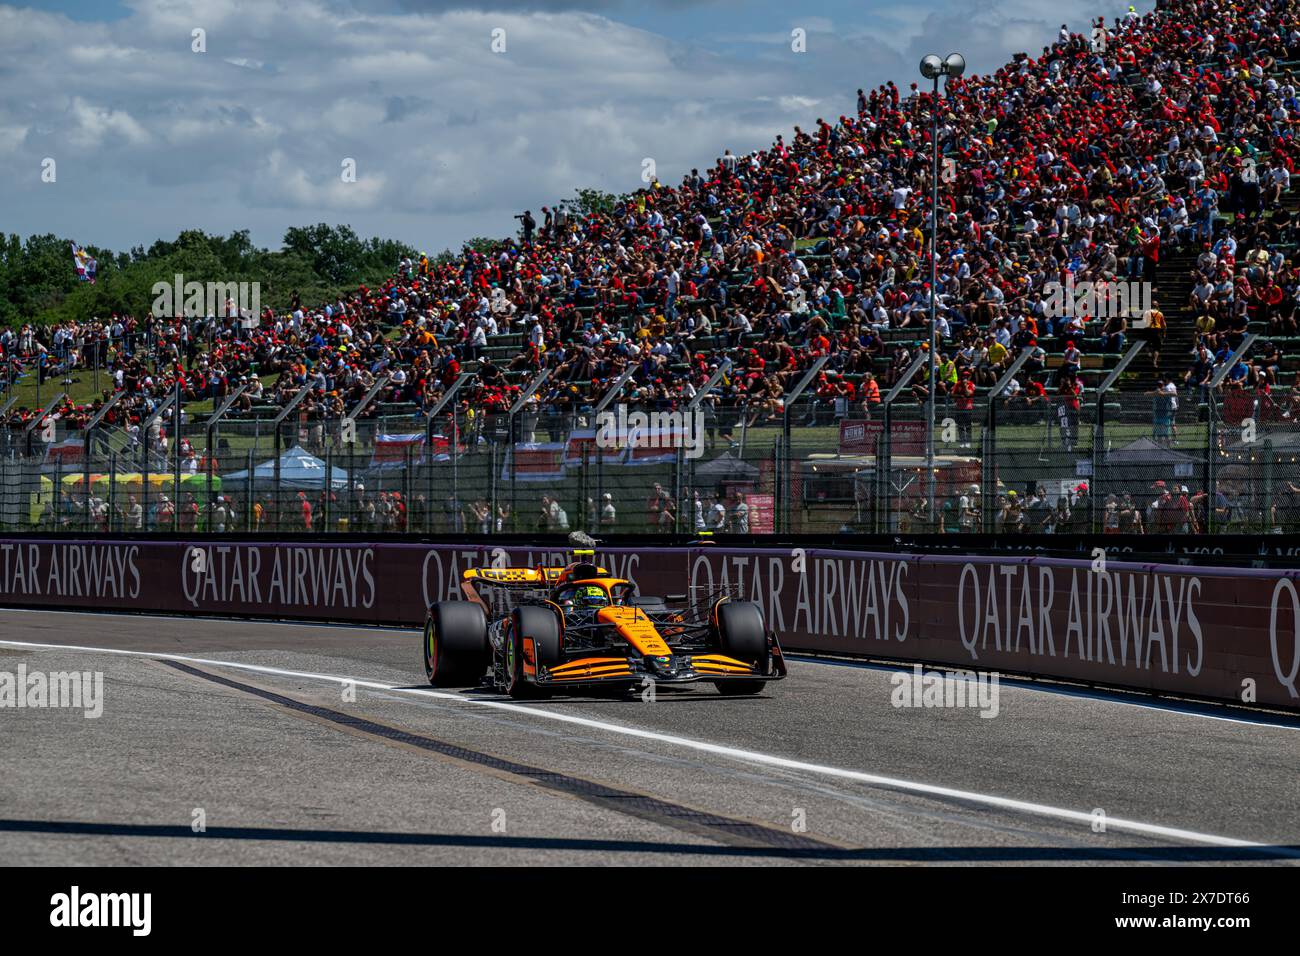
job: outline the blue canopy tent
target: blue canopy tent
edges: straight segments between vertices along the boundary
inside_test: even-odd
[[[294,446],[280,457],[280,488],[287,490],[321,490],[326,486],[326,467],[324,462],[309,453],[300,446]],[[259,488],[269,488],[275,484],[275,459],[270,459],[255,466],[252,477]],[[248,487],[249,473],[247,469],[222,476],[223,488],[231,490],[243,490]],[[331,489],[345,489],[348,484],[348,473],[343,469],[332,466],[329,481]]]

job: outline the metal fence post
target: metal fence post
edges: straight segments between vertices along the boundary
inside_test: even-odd
[[[786,510],[785,492],[782,479],[782,473],[784,466],[782,454],[782,444],[783,436],[778,433],[774,438],[771,455],[773,482],[773,507],[774,511],[773,522],[774,529],[780,532],[789,532],[789,520]]]
[[[877,475],[883,479],[884,499],[886,503],[885,524],[884,531],[894,531],[896,526],[893,504],[892,463],[892,414],[894,402],[927,362],[927,355],[923,353],[918,355],[885,395],[881,403],[884,416],[882,437],[884,441],[883,463],[880,440],[877,444]]]
[[[1256,333],[1249,333],[1238,347],[1222,364],[1207,384],[1208,400],[1208,453],[1206,471],[1206,533],[1214,533],[1217,525],[1217,482],[1220,456],[1218,446],[1218,391],[1223,381],[1258,337]]]
[[[1099,533],[1104,529],[1100,526],[1103,513],[1101,492],[1103,480],[1105,437],[1105,414],[1106,395],[1129,365],[1145,346],[1145,341],[1137,340],[1127,351],[1101,384],[1098,390],[1096,400],[1096,414],[1093,433],[1092,464],[1092,473],[1089,485],[1090,493],[1088,497],[1091,513],[1090,527],[1093,533]]]
[[[273,448],[273,477],[272,500],[274,504],[273,513],[275,526],[272,530],[279,533],[282,529],[282,519],[283,503],[281,495],[281,474],[282,470],[281,459],[281,446],[282,440],[281,431],[282,425],[277,422],[275,429],[275,440]]]
[[[1274,448],[1271,436],[1264,438],[1263,447],[1264,456],[1263,467],[1263,493],[1260,511],[1261,519],[1260,533],[1267,533],[1274,525],[1271,519],[1274,507],[1273,487],[1274,483]],[[1252,480],[1252,486],[1257,486],[1256,482]]]
[[[594,515],[590,513],[585,504],[589,497],[588,474],[589,457],[590,447],[585,443],[583,444],[578,487],[578,505],[580,510],[576,513],[582,517],[581,527],[593,534],[599,530],[601,503],[599,499],[594,500]]]
[[[181,434],[181,391],[179,378],[175,386],[175,402],[172,410],[173,420],[173,439],[172,443],[174,460],[173,473],[173,495],[175,499],[173,509],[173,531],[178,530],[181,507],[181,473],[180,456]]]
[[[431,460],[426,469],[426,505],[422,530],[426,533],[431,533],[433,529],[433,512],[435,505],[435,469]]]
[[[328,533],[331,529],[331,518],[332,514],[331,501],[333,494],[333,447],[327,447],[325,453],[325,470],[324,491],[322,507],[322,531]]]
[[[893,503],[892,492],[892,438],[893,404],[890,400],[884,405],[883,412],[882,431],[877,441],[875,485],[877,486],[877,494],[873,503],[874,518],[873,527],[878,534],[894,530],[890,524]]]
[[[409,511],[412,499],[412,489],[414,485],[414,449],[408,445],[405,450],[405,465],[402,477],[402,496],[406,503],[409,525]],[[398,531],[395,518],[394,529]]]
[[[1217,392],[1211,388],[1208,395],[1207,410],[1208,416],[1207,429],[1208,433],[1207,454],[1205,465],[1206,507],[1206,534],[1212,534],[1216,531],[1217,517],[1217,482],[1219,458],[1218,441],[1218,423]]]
[[[783,494],[789,494],[793,456],[790,446],[791,438],[790,413],[793,406],[831,358],[828,354],[819,357],[808,369],[794,387],[782,400],[782,433],[784,458]]]
[[[247,463],[246,468],[247,478],[245,516],[245,529],[250,533],[253,529],[253,512],[257,501],[256,496],[256,479],[254,465],[254,453],[251,447],[246,452]],[[265,507],[262,515],[265,517]],[[261,530],[259,521],[259,531]]]
[[[53,516],[56,527],[62,524],[63,507],[62,496],[63,479],[62,460],[56,458],[55,471],[55,476],[53,492]]]
[[[83,476],[84,518],[81,523],[83,531],[88,532],[92,531],[91,499],[92,501],[91,490],[90,449],[90,434],[87,434],[84,439],[83,454]]]
[[[304,385],[280,411],[273,421],[274,436],[273,491],[275,505],[274,512],[275,532],[283,529],[283,512],[281,463],[282,431],[284,421],[309,394],[310,388]]]
[[[113,531],[118,530],[119,523],[116,502],[116,484],[117,476],[116,453],[111,453],[109,457],[109,475],[106,530]]]
[[[1030,351],[1024,348],[986,395],[987,406],[986,411],[987,420],[986,431],[987,439],[984,443],[985,454],[982,473],[980,529],[986,533],[995,530],[992,514],[997,489],[998,473],[996,456],[997,442],[996,404],[998,399],[1029,357]]]
[[[361,504],[357,495],[356,472],[356,457],[354,444],[354,449],[349,455],[347,471],[348,476],[347,483],[347,510],[348,532],[355,532],[359,530],[359,519],[361,512]]]
[[[516,422],[519,414],[528,402],[549,377],[552,370],[544,367],[538,374],[521,392],[508,412],[510,427],[510,453],[509,457],[511,476],[511,496],[510,521],[512,527],[518,527],[517,508],[517,480],[518,472],[516,456]]]

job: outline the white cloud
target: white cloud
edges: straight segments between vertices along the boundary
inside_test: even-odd
[[[706,166],[727,146],[743,150],[766,144],[780,128],[800,119],[791,106],[807,102],[793,66],[733,61],[588,13],[342,13],[324,0],[206,0],[133,3],[130,17],[110,23],[75,23],[59,15],[0,7],[0,50],[10,80],[0,87],[0,129],[26,131],[25,138],[5,142],[0,206],[10,209],[6,229],[67,232],[117,249],[195,226],[218,232],[251,225],[258,242],[275,245],[286,226],[317,221],[350,221],[363,231],[400,236],[426,248],[455,245],[473,233],[507,233],[513,212],[554,202],[585,186],[621,191],[638,187],[643,157],[655,157],[661,179],[673,182],[693,166]],[[60,161],[59,183],[29,196],[21,188],[45,155]],[[357,183],[340,181],[340,161],[357,159]],[[206,30],[207,53],[191,52],[191,30]],[[491,52],[492,29],[506,30],[507,53]],[[53,51],[64,51],[75,68],[51,69]]]
[[[581,186],[623,191],[639,187],[643,157],[653,157],[664,183],[712,162],[727,146],[738,153],[769,144],[777,132],[850,111],[855,88],[909,75],[911,59],[878,38],[821,32],[829,20],[804,18],[819,33],[802,57],[779,45],[744,58],[724,56],[584,12],[410,12],[397,3],[362,12],[331,0],[129,0],[130,17],[106,23],[76,23],[62,16],[0,6],[0,203],[7,231],[75,233],[82,241],[123,248],[194,227],[223,232],[248,227],[260,244],[277,245],[286,227],[319,221],[350,222],[362,233],[394,236],[435,251],[474,235],[511,232],[513,212],[559,201]],[[59,183],[31,191],[44,156],[59,160]],[[357,160],[357,183],[342,183],[339,164],[346,156]],[[506,30],[507,53],[492,53],[490,43],[494,28]],[[206,30],[207,53],[191,52],[191,30]]]
[[[68,123],[66,127],[68,142],[79,151],[94,149],[122,142],[130,146],[141,147],[149,145],[151,136],[143,125],[124,110],[91,104],[79,96],[73,96],[68,106],[66,113]]]

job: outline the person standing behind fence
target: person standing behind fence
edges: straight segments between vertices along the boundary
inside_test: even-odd
[[[1172,422],[1177,400],[1176,389],[1171,378],[1166,375],[1161,375],[1156,386],[1149,394],[1153,396],[1153,439],[1157,444],[1168,447],[1172,442]]]
[[[749,534],[750,509],[742,492],[737,491],[734,495],[733,504],[731,510],[728,530],[734,534]]]
[[[479,498],[470,505],[477,529],[480,534],[486,535],[492,533],[492,511],[489,503],[484,498]]]
[[[225,499],[221,496],[217,496],[210,506],[209,526],[211,530],[217,533],[225,533],[229,515],[225,503]]]
[[[187,532],[196,531],[200,508],[193,494],[187,493],[182,504],[179,523],[180,530]]]
[[[408,509],[405,500],[400,492],[393,492],[392,498],[393,516],[393,529],[402,534],[408,530]],[[463,521],[463,515],[458,505],[456,512],[456,519],[459,531],[463,532],[464,528]]]
[[[716,495],[710,494],[707,499],[708,503],[706,509],[706,529],[712,532],[723,530],[726,522],[726,508]]]
[[[1073,452],[1077,439],[1082,385],[1075,375],[1066,375],[1062,380],[1058,388],[1058,414],[1063,448],[1067,452]]]
[[[128,494],[126,509],[122,511],[127,531],[141,531],[143,527],[143,509],[134,494]]]
[[[663,530],[662,518],[665,508],[665,502],[669,497],[660,483],[656,482],[653,487],[653,491],[647,500],[646,508],[647,524],[650,530]]]
[[[961,449],[971,449],[971,428],[974,405],[975,386],[972,377],[972,369],[962,368],[959,379],[953,387],[953,404]]]
[[[1177,488],[1178,498],[1171,497],[1172,502],[1171,529],[1174,533],[1186,534],[1200,529],[1195,526],[1192,504],[1188,487],[1184,485]]]

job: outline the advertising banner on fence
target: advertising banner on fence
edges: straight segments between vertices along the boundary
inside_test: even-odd
[[[845,420],[840,422],[839,454],[844,455],[875,455],[880,437],[884,428],[884,421]],[[900,456],[924,454],[926,431],[925,422],[905,421],[894,421],[891,427],[891,453]]]
[[[685,595],[729,585],[759,605],[787,648],[1006,671],[1300,710],[1300,571],[1219,568],[1009,555],[894,555],[815,549],[693,547],[601,549],[598,560],[613,573],[635,582],[642,594]],[[280,617],[420,625],[429,602],[459,598],[463,570],[498,559],[521,566],[567,563],[563,550],[395,543],[292,543],[252,539],[176,541],[0,538],[0,604]]]

